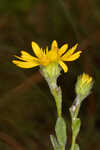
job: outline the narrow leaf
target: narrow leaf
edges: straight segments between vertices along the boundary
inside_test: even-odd
[[[66,128],[66,124],[63,118],[61,117],[60,116],[57,120],[55,129],[56,133],[57,139],[61,147],[65,147],[66,141],[67,141]]]
[[[52,135],[50,135],[51,142],[53,146],[54,150],[60,150],[60,148],[55,137]]]
[[[76,144],[75,143],[74,150],[80,150],[79,146],[80,145]]]
[[[72,128],[74,136],[77,136],[79,132],[80,128],[81,122],[79,118],[75,118],[77,119],[73,120],[72,124]]]

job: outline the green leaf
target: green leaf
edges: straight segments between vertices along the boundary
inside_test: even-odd
[[[66,141],[67,141],[66,128],[66,124],[63,118],[61,117],[60,116],[57,120],[55,129],[56,133],[57,139],[61,147],[65,147]]]
[[[72,127],[73,133],[75,137],[78,135],[80,128],[81,122],[79,118],[75,118],[75,120],[73,119],[72,123]]]
[[[74,150],[80,150],[79,146],[80,145],[76,144],[75,143]]]
[[[60,150],[60,147],[57,142],[56,138],[52,135],[50,135],[50,137],[54,150]]]

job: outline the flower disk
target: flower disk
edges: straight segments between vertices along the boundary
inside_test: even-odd
[[[74,53],[78,45],[79,44],[77,44],[70,49],[66,52],[66,51],[68,48],[68,44],[64,44],[60,49],[58,46],[58,45],[57,41],[54,40],[51,45],[51,49],[49,51],[47,46],[46,50],[42,50],[44,49],[40,48],[38,44],[34,42],[32,42],[32,48],[34,53],[36,57],[33,56],[26,52],[22,50],[21,52],[21,56],[20,57],[18,56],[14,56],[20,60],[13,60],[12,62],[18,66],[22,68],[32,68],[37,66],[41,66],[40,65],[44,67],[50,64],[51,63],[58,63],[62,69],[63,69],[65,73],[66,72],[68,71],[68,67],[67,66],[64,62],[65,61],[73,61],[79,58],[81,53],[81,51],[79,51],[75,53]]]

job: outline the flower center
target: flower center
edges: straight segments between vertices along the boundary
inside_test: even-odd
[[[51,49],[48,54],[48,58],[50,59],[50,62],[57,62],[59,57],[58,52],[58,48],[54,48],[56,49]]]
[[[39,60],[41,65],[46,66],[50,63],[49,59],[48,59],[47,55],[42,56]]]
[[[56,47],[55,49],[51,49],[49,52],[42,54],[44,55],[40,58],[39,59],[41,65],[46,66],[51,63],[53,62],[57,62],[59,58],[58,51],[58,49]]]

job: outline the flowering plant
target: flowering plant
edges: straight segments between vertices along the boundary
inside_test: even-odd
[[[54,40],[51,45],[50,51],[49,49],[48,51],[48,47],[44,50],[41,48],[40,48],[38,44],[34,42],[32,42],[32,47],[33,51],[36,56],[36,58],[25,51],[22,50],[21,52],[21,56],[15,56],[18,60],[11,61],[19,67],[24,68],[32,68],[38,66],[40,66],[40,71],[46,80],[49,86],[51,93],[53,96],[56,104],[57,110],[57,119],[55,127],[56,137],[55,137],[52,135],[50,135],[51,140],[54,150],[65,150],[65,148],[67,141],[67,130],[66,132],[67,127],[65,121],[62,116],[62,92],[60,87],[58,87],[57,82],[57,78],[59,77],[61,69],[63,69],[65,73],[66,72],[68,71],[68,66],[64,63],[68,61],[73,61],[79,58],[82,51],[78,50],[80,51],[75,52],[76,48],[77,48],[78,44],[77,44],[71,48],[67,51],[68,47],[68,44],[64,44],[60,49],[58,46],[58,45],[57,41]],[[87,74],[84,73],[78,77],[77,82],[75,87],[76,95],[74,102],[70,108],[70,111],[72,123],[72,144],[70,150],[79,150],[79,146],[80,145],[76,144],[76,138],[79,132],[81,123],[80,118],[78,118],[78,114],[79,112],[80,106],[85,97],[89,95],[91,89],[93,84],[93,79]]]

